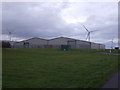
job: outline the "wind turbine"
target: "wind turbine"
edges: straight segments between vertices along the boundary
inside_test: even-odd
[[[10,42],[11,40],[11,32],[7,30],[9,34]]]
[[[96,32],[94,31],[98,31],[100,30],[95,30],[89,31],[83,24],[83,26],[88,33],[87,36],[86,41],[88,38],[89,43],[91,38],[90,37],[91,33]]]
[[[113,40],[115,39],[113,39],[109,42],[111,42],[111,49],[113,49],[114,40],[113,42]]]

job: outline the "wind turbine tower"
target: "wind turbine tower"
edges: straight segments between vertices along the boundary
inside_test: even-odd
[[[9,39],[11,42],[11,33],[12,32],[8,31],[9,35]]]
[[[95,30],[89,31],[83,24],[83,26],[88,33],[87,36],[86,41],[88,38],[89,43],[91,38],[91,33],[96,32],[94,31],[98,31],[100,30]]]
[[[114,43],[113,39],[109,42],[111,42],[111,49],[113,49],[113,45]]]

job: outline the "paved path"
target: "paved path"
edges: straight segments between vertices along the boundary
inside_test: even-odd
[[[105,85],[104,84],[102,88],[119,88],[120,90],[120,71],[116,73],[115,73]],[[104,52],[100,52],[100,54],[109,54],[116,55],[120,55],[120,53],[110,53]]]
[[[116,55],[120,55],[120,53],[112,53],[104,52],[100,52],[100,54],[109,54]]]
[[[120,90],[120,78],[117,77],[120,77],[120,71],[116,73],[112,76],[112,78],[101,88],[119,88]]]

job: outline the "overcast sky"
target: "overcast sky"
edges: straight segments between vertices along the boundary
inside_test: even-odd
[[[2,39],[5,40],[9,40],[9,32],[13,33],[12,34],[12,40],[15,41],[36,37],[47,39],[49,39],[57,37],[68,37],[82,40],[86,40],[87,31],[84,29],[82,25],[85,25],[88,30],[90,31],[95,30],[100,30],[95,32],[91,33],[91,40],[92,42],[101,43],[107,45],[107,48],[110,48],[112,43],[110,42],[113,38],[114,40],[114,46],[117,46],[118,36],[118,3],[116,2],[58,2],[39,2],[35,3],[31,2],[9,2],[5,3],[2,3]]]

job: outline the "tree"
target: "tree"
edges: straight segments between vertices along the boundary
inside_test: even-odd
[[[11,44],[8,42],[2,41],[2,48],[11,48]]]

